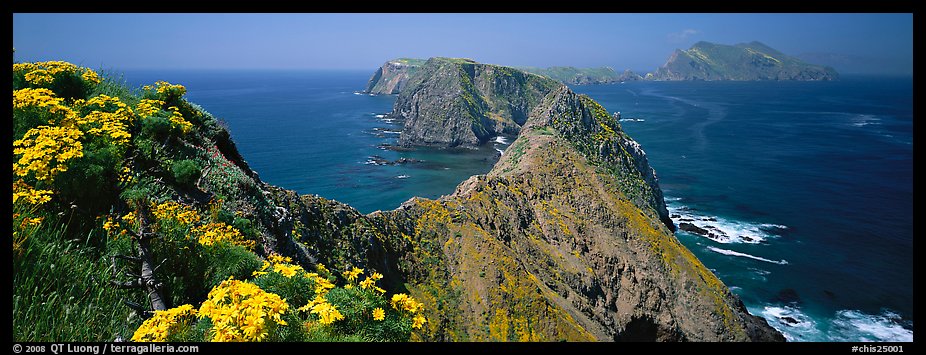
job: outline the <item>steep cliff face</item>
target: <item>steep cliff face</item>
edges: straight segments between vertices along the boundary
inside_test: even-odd
[[[389,291],[406,291],[424,303],[429,323],[413,337],[420,340],[541,340],[779,341],[784,339],[763,320],[748,314],[740,301],[675,238],[662,219],[665,213],[654,177],[639,146],[592,100],[561,87],[544,97],[531,111],[518,137],[489,174],[466,179],[453,194],[437,200],[414,198],[395,210],[362,215],[348,206],[318,197],[303,196],[261,184],[260,190],[274,216],[267,219],[275,236],[264,246],[291,255],[308,264],[322,262],[329,266],[360,265],[385,273]]]
[[[521,125],[526,121],[529,112],[546,94],[561,84],[544,77],[501,66],[477,63],[467,59],[441,58],[430,58],[409,80],[405,89],[400,92],[394,105],[392,116],[406,122],[398,142],[403,146],[475,147],[500,134],[517,134]]]
[[[372,94],[383,95],[398,94],[405,85],[409,77],[414,74],[424,61],[419,59],[405,58],[399,58],[385,62],[372,76],[363,92]]]
[[[786,55],[759,42],[744,43],[731,46],[711,43],[702,41],[695,44],[688,50],[676,50],[662,67],[658,68],[651,79],[660,80],[836,80],[839,76],[833,68],[806,63],[797,58]]]

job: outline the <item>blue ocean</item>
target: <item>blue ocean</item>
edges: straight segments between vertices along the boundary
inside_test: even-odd
[[[847,77],[835,82],[628,82],[624,84],[576,86],[572,89],[590,96],[611,111],[621,113],[623,129],[641,143],[655,169],[675,224],[686,223],[711,232],[708,236],[679,230],[677,237],[742,298],[750,312],[763,317],[793,341],[913,341],[913,212],[912,79],[908,77]],[[391,109],[395,97],[360,94],[372,71],[125,71],[124,78],[133,88],[160,80],[186,85],[189,98],[226,123],[243,156],[264,181],[305,194],[315,194],[350,204],[364,213],[395,208],[413,196],[433,198],[450,193],[468,176],[487,173],[510,141],[500,138],[481,149],[466,151],[423,150],[399,151],[389,149],[402,127],[385,116]]]

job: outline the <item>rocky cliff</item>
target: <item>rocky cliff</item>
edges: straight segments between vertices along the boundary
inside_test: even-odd
[[[478,63],[467,59],[445,58],[431,58],[410,77],[405,88],[398,95],[391,116],[404,121],[404,127],[398,142],[403,146],[475,147],[500,134],[516,134],[525,122],[531,109],[548,93],[562,84],[548,78],[502,66]]]
[[[426,330],[414,335],[421,340],[549,340],[769,341],[784,339],[763,320],[748,313],[741,302],[676,239],[661,219],[665,214],[658,187],[641,149],[597,103],[562,86],[543,98],[530,113],[519,136],[488,175],[470,177],[450,195],[437,200],[414,198],[396,210],[362,215],[348,206],[317,197],[305,196],[263,185],[263,195],[271,196],[278,212],[270,221],[278,237],[268,247],[295,255],[307,263],[322,262],[329,265],[361,264],[386,274],[385,280],[403,280],[386,286],[393,290],[407,291],[425,304],[430,321]]]
[[[399,58],[385,62],[372,76],[363,92],[371,94],[383,95],[398,94],[405,85],[409,77],[414,74],[417,70],[424,62],[425,60],[409,58]]]
[[[647,79],[654,80],[821,80],[838,80],[838,74],[833,68],[806,63],[797,58],[786,55],[759,42],[744,43],[731,46],[700,41],[687,50],[676,50],[662,67],[658,68],[653,75],[647,75]]]

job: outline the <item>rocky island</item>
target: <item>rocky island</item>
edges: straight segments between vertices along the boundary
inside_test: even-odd
[[[789,56],[757,41],[732,45],[725,45],[699,41],[687,50],[677,49],[669,58],[666,63],[654,72],[646,75],[646,80],[702,80],[706,81],[721,80],[753,81],[758,80],[837,80],[839,75],[832,67],[809,64],[795,57]]]

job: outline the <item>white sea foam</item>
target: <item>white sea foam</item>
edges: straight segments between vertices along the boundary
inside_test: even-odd
[[[504,151],[503,150],[496,147],[495,146],[495,150],[499,152],[500,155],[503,155],[504,153]]]
[[[399,134],[402,132],[400,131],[383,130],[380,132],[384,133],[389,134]]]
[[[505,145],[509,144],[507,137],[501,136],[496,136],[494,142],[501,144],[505,144]]]
[[[913,331],[902,326],[904,322],[901,316],[889,310],[883,310],[881,314],[872,315],[856,310],[843,310],[836,312],[836,317],[832,322],[831,334],[830,339],[840,341],[874,341],[907,342],[913,342]]]
[[[779,261],[772,260],[752,255],[731,250],[717,248],[712,246],[708,246],[707,249],[720,254],[732,256],[743,257],[761,261],[782,265],[788,264],[788,262],[783,259]]]
[[[788,341],[817,341],[821,339],[821,332],[817,328],[817,324],[813,319],[802,312],[798,308],[787,306],[766,306],[759,314],[768,321],[769,325],[780,331]],[[754,310],[750,313],[756,313]]]
[[[411,177],[408,175],[400,175],[395,177],[398,179],[405,179]]]
[[[758,244],[779,236],[782,231],[789,228],[785,225],[766,223],[758,223],[729,219],[718,216],[711,216],[677,203],[681,199],[670,197],[665,199],[668,203],[667,208],[675,224],[688,223],[707,231],[707,235],[691,233],[721,243],[737,243]]]
[[[781,332],[788,341],[814,341],[889,342],[913,342],[912,322],[903,320],[901,316],[889,310],[884,310],[879,314],[874,315],[855,310],[839,310],[830,318],[814,319],[803,312],[795,306],[767,305],[762,310],[748,309],[751,313],[760,315],[767,320],[770,325]]]
[[[374,117],[379,118],[383,118],[387,115],[383,114],[375,114]]]

